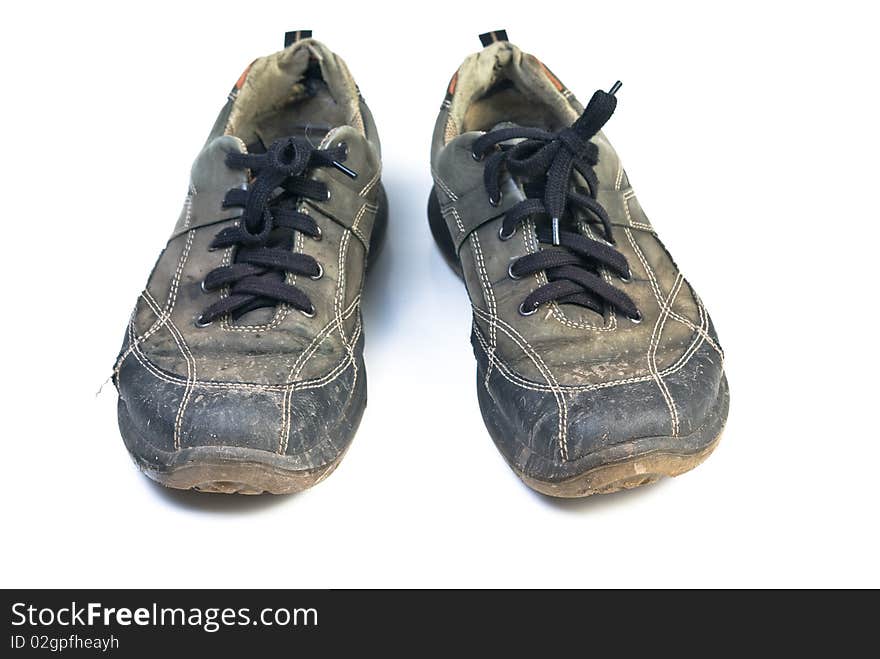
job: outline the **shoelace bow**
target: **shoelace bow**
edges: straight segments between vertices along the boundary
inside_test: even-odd
[[[598,269],[604,267],[625,281],[631,279],[631,272],[625,256],[615,249],[609,215],[597,200],[598,180],[593,168],[598,162],[598,147],[590,141],[613,114],[617,103],[615,95],[620,86],[619,82],[608,92],[596,91],[582,114],[572,126],[556,132],[519,126],[494,130],[476,139],[473,144],[473,156],[478,160],[485,158],[484,183],[492,205],[498,205],[501,200],[501,181],[504,167],[513,178],[522,180],[526,198],[506,212],[499,234],[502,241],[511,238],[520,222],[535,217],[538,240],[545,245],[537,252],[519,258],[511,263],[508,274],[515,279],[546,271],[548,282],[530,293],[520,305],[520,312],[529,315],[536,312],[540,305],[553,301],[583,306],[601,314],[606,304],[618,309],[634,321],[642,319],[633,299],[598,275]],[[586,222],[602,224],[604,242],[587,237],[578,231],[561,230],[562,220],[573,222],[573,209],[585,210]],[[572,186],[572,176],[575,171],[582,176],[588,187]],[[505,143],[515,139],[523,140],[513,144]]]
[[[245,209],[238,225],[225,228],[216,235],[210,246],[211,250],[236,247],[232,264],[216,268],[207,275],[201,286],[206,292],[228,287],[228,295],[206,308],[196,322],[205,325],[226,314],[236,318],[253,309],[285,303],[311,317],[315,310],[308,296],[298,288],[285,282],[287,273],[319,279],[323,273],[321,265],[310,255],[292,252],[296,230],[317,240],[321,240],[321,230],[313,218],[296,210],[297,202],[303,198],[322,201],[329,199],[329,191],[325,183],[305,178],[306,171],[316,167],[333,166],[351,175],[355,174],[340,164],[347,157],[344,143],[332,149],[318,149],[303,138],[290,137],[277,140],[262,154],[229,153],[226,158],[226,165],[235,169],[250,169],[253,177],[249,186],[228,190],[222,207],[240,207]]]

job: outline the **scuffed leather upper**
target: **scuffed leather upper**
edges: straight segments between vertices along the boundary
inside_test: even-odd
[[[322,141],[321,148],[345,143],[349,149],[345,165],[359,174],[354,180],[332,167],[313,170],[310,177],[325,182],[332,194],[327,202],[301,201],[300,210],[314,217],[323,234],[319,241],[297,232],[295,250],[313,255],[324,271],[320,280],[288,274],[288,282],[307,293],[317,312],[311,318],[286,305],[254,311],[235,322],[226,317],[206,327],[197,327],[194,319],[226,290],[205,293],[200,284],[210,271],[231,261],[233,249],[213,250],[208,247],[218,231],[239,221],[241,209],[223,209],[221,205],[227,190],[244,185],[248,173],[225,166],[226,153],[246,150],[242,140],[230,135],[214,133],[194,162],[185,204],[170,238],[138,300],[115,371],[120,396],[134,422],[155,445],[166,451],[201,445],[242,445],[299,457],[305,467],[328,463],[348,441],[361,411],[348,409],[357,393],[363,398],[363,375],[360,297],[379,190],[380,160],[377,139],[350,125],[333,129]],[[236,102],[232,97],[217,122],[220,126]],[[375,130],[367,113],[368,128]]]
[[[491,206],[483,182],[483,163],[472,158],[472,143],[482,132],[458,134],[450,119],[450,103],[448,99],[436,123],[432,153],[433,176],[443,216],[458,252],[474,314],[473,344],[480,366],[479,376],[484,412],[499,418],[499,434],[510,435],[507,459],[521,466],[540,463],[539,476],[561,478],[569,473],[566,464],[612,444],[641,437],[686,435],[698,429],[720,388],[722,354],[707,312],[660,242],[640,204],[615,151],[601,132],[593,140],[599,148],[598,199],[611,217],[616,247],[628,260],[634,277],[628,284],[604,272],[607,281],[622,288],[636,303],[644,319],[637,324],[610,309],[603,316],[576,305],[543,304],[535,315],[521,315],[517,308],[529,293],[547,281],[544,272],[516,280],[507,275],[510,261],[539,249],[533,221],[520,224],[514,237],[503,242],[498,236],[504,213],[523,198],[521,191],[505,174],[501,204]],[[518,65],[546,72],[536,59],[500,42],[473,57],[491,58],[506,50],[516,50]],[[567,101],[571,122],[578,117],[583,107],[565,90],[549,89]],[[585,222],[580,228],[589,237],[598,237]]]

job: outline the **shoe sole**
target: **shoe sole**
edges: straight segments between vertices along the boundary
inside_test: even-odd
[[[136,465],[150,479],[169,488],[211,493],[255,495],[262,494],[290,494],[300,492],[315,485],[332,473],[345,455],[345,450],[330,463],[311,469],[295,469],[289,456],[258,449],[229,446],[203,446],[186,448],[175,451],[164,451],[141,439],[130,419],[124,404],[120,399],[118,410],[119,422],[124,443]],[[359,407],[362,414],[365,405]]]
[[[319,483],[334,471],[346,453],[347,447],[329,464],[306,470],[290,468],[291,459],[287,456],[258,449],[230,446],[210,446],[185,448],[171,452],[163,451],[141,439],[120,398],[118,409],[119,426],[124,443],[136,465],[149,478],[169,488],[212,493],[257,495],[262,494],[290,494],[303,491]],[[384,188],[380,182],[378,194],[378,209],[371,238],[366,267],[368,273],[381,252],[387,230],[388,216],[388,203]],[[357,404],[355,428],[359,425],[360,418],[366,406],[366,394]]]
[[[586,465],[584,473],[559,481],[545,481],[528,476],[514,464],[507,461],[512,470],[530,488],[544,495],[560,498],[582,498],[597,494],[608,494],[657,482],[664,477],[675,477],[695,468],[709,457],[720,441],[729,405],[729,393],[726,377],[723,377],[718,395],[708,416],[708,422],[700,429],[685,437],[663,437],[643,438],[620,443],[578,459]],[[431,232],[446,262],[459,277],[463,279],[463,272],[455,251],[435,190],[431,189],[428,205],[428,216]],[[483,417],[492,440],[504,457],[503,444],[496,435],[501,432],[492,425],[484,412]],[[482,389],[478,388],[481,410],[490,403],[483,400]]]
[[[693,469],[706,460],[720,441],[720,434],[707,449],[693,456],[685,456],[668,453],[662,453],[630,459],[620,463],[599,467],[571,479],[557,483],[545,482],[531,478],[516,469],[513,470],[527,486],[541,494],[557,498],[584,498],[598,494],[610,494],[655,483],[665,477],[675,477]]]
[[[596,465],[570,478],[558,481],[547,481],[530,477],[508,461],[509,466],[523,482],[532,489],[544,495],[560,498],[583,498],[597,494],[609,494],[654,483],[665,477],[676,477],[697,467],[709,457],[720,442],[729,404],[729,393],[726,378],[722,379],[718,395],[705,425],[690,435],[677,437],[665,436],[645,438],[623,442],[580,458],[578,462]]]

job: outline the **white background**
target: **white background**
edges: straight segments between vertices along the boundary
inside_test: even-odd
[[[146,4],[24,3],[3,20],[2,181],[3,420],[0,585],[136,587],[587,586],[880,586],[878,566],[877,294],[878,174],[877,17],[869,3],[671,2],[506,2],[437,3],[259,2]],[[530,492],[508,469],[485,431],[477,405],[467,295],[433,248],[423,209],[430,186],[428,155],[431,132],[449,78],[464,57],[479,48],[478,32],[504,27],[520,47],[539,56],[583,100],[620,77],[619,107],[606,129],[662,239],[709,306],[725,348],[733,401],[725,437],[708,463],[677,479],[639,490],[580,501],[557,502]],[[391,201],[390,241],[367,285],[365,319],[369,404],[353,446],[334,476],[298,496],[250,498],[164,491],[137,472],[118,437],[113,386],[94,394],[109,375],[132,306],[176,219],[187,185],[189,168],[233,83],[252,58],[280,49],[285,29],[308,28],[346,59],[377,119],[384,146],[384,181]]]

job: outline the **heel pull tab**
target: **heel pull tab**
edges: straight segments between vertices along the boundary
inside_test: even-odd
[[[312,37],[312,30],[298,30],[294,31],[289,31],[284,34],[284,48],[286,48],[298,41]]]
[[[492,31],[478,35],[482,45],[486,47],[496,42],[503,41],[509,41],[506,30],[502,29]]]

